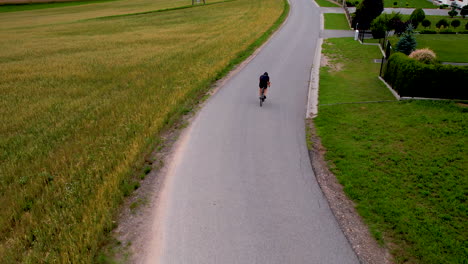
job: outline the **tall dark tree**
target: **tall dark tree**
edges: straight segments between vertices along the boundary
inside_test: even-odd
[[[383,0],[363,0],[358,6],[356,9],[355,15],[353,21],[353,27],[356,28],[356,24],[358,29],[369,29],[372,21],[379,16],[382,12],[384,8],[383,5]]]
[[[467,5],[463,6],[463,7],[460,12],[460,14],[464,19],[468,14],[468,5]]]

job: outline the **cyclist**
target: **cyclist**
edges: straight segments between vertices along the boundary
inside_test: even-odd
[[[259,93],[260,99],[264,100],[266,99],[266,95],[268,87],[270,87],[270,79],[267,72],[264,73],[264,74],[260,76],[259,81]],[[262,96],[262,88],[263,90],[263,99]]]

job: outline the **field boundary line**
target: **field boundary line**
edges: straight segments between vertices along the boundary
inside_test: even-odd
[[[212,3],[208,3],[203,5],[188,5],[170,8],[146,11],[141,12],[131,13],[116,15],[107,16],[91,18],[90,19],[78,20],[79,21],[99,20],[104,19],[109,19],[122,17],[131,16],[144,15],[154,13],[159,13],[163,12],[176,11],[185,9],[201,7],[232,2],[236,1],[238,0],[225,0],[223,1],[216,2]]]

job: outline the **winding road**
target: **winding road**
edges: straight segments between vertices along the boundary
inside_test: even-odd
[[[311,0],[290,0],[291,10],[287,21],[253,59],[212,96],[194,119],[180,145],[166,181],[160,218],[159,235],[149,246],[159,248],[146,256],[145,263],[183,264],[278,263],[360,263],[339,227],[316,181],[310,163],[305,140],[305,118],[310,74],[320,30],[320,8]],[[257,89],[258,78],[265,70],[270,74],[272,84],[263,107],[259,107]]]

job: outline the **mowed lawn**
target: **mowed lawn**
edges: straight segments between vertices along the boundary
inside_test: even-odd
[[[374,103],[339,104],[353,102],[385,101],[392,97],[383,85],[376,80],[379,68],[371,65],[370,59],[379,54],[377,47],[361,45],[349,38],[327,40],[324,44],[324,53],[329,59],[329,65],[321,69],[319,107],[318,117],[313,120],[326,151],[326,158],[332,171],[338,178],[348,196],[357,203],[357,209],[368,225],[375,238],[390,249],[397,263],[419,263],[423,264],[464,263],[468,257],[466,249],[466,239],[468,235],[466,221],[467,212],[468,172],[468,105],[461,103],[442,101],[394,101]]]
[[[341,6],[337,3],[332,1],[324,0],[313,0],[321,7],[338,7]]]
[[[350,30],[350,27],[346,17],[345,14],[325,13],[324,16],[325,24],[324,22],[324,27],[325,29],[336,30]]]
[[[437,56],[437,59],[443,62],[447,62],[468,63],[468,49],[466,48],[468,44],[468,34],[419,34],[415,36],[417,43],[416,49],[429,48],[435,52]],[[399,39],[396,37],[391,37],[390,41],[394,47]]]
[[[90,18],[90,14],[111,15],[122,11],[86,11],[80,16],[81,8],[91,8],[91,5],[12,13],[3,13],[0,20],[9,22],[0,28],[1,47],[0,52],[0,233],[0,258],[2,263],[91,263],[105,233],[113,228],[112,219],[116,207],[123,196],[122,185],[143,163],[144,157],[158,141],[158,134],[193,106],[232,62],[247,50],[277,22],[285,7],[284,0],[239,0],[205,6],[165,12],[71,22],[72,19]],[[128,10],[142,11],[139,6],[127,0]],[[145,2],[156,10],[157,0]],[[175,1],[160,0],[162,8]],[[44,12],[53,12],[55,16],[44,16]],[[192,1],[178,1],[184,5]],[[34,20],[27,19],[36,16]]]

